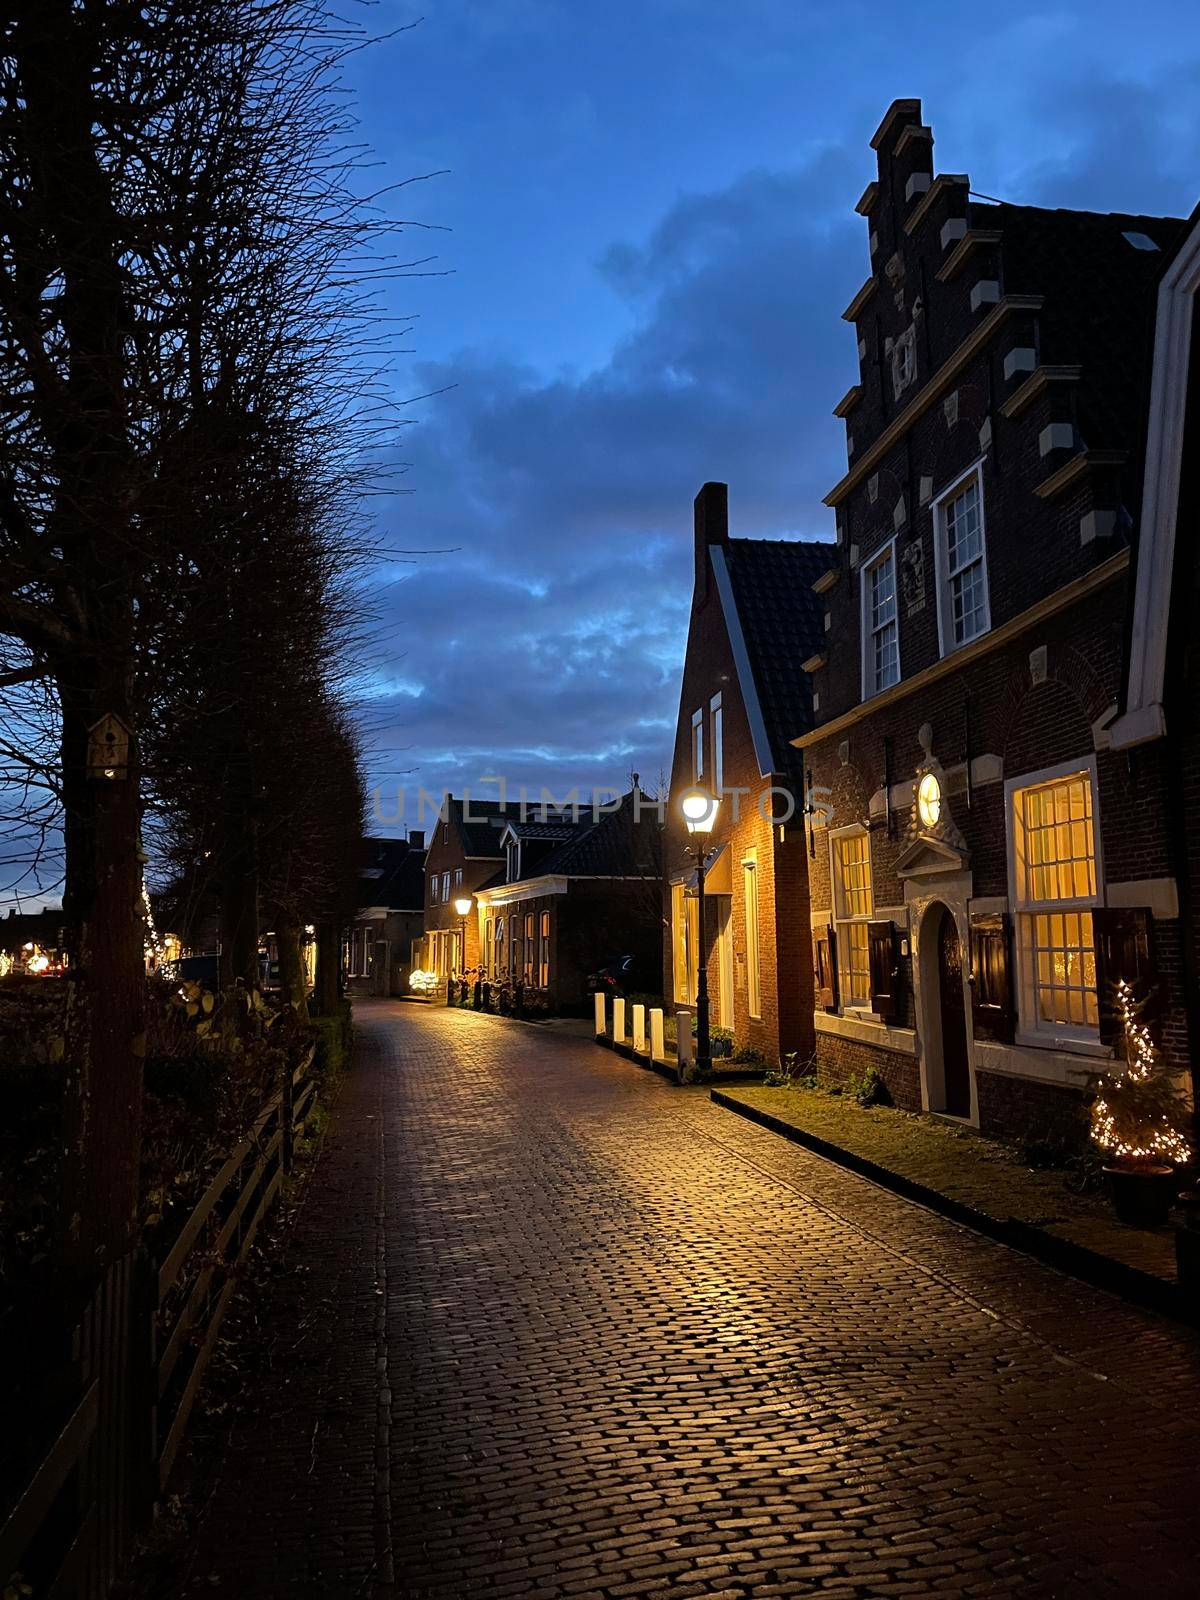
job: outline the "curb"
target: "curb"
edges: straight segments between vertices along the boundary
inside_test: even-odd
[[[656,1059],[635,1052],[632,1046],[626,1043],[618,1044],[605,1035],[594,1035],[593,1040],[596,1045],[622,1057],[645,1070],[653,1072],[676,1087],[687,1088],[709,1088],[714,1094],[719,1092],[712,1088],[711,1079],[707,1084],[691,1082],[684,1084],[679,1083],[677,1069],[673,1061]],[[722,1081],[728,1084],[741,1083],[758,1083],[761,1078],[761,1068],[739,1073],[723,1074]]]
[[[1193,1326],[1200,1324],[1200,1305],[1193,1304],[1180,1286],[1072,1242],[1050,1235],[1033,1225],[1014,1219],[999,1219],[897,1173],[877,1163],[750,1105],[734,1100],[717,1088],[709,1091],[712,1102],[787,1139],[903,1197],[1077,1279],[1117,1295],[1133,1303]]]

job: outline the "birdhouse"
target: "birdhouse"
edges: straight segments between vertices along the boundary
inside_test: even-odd
[[[88,737],[88,773],[91,778],[103,781],[124,780],[128,775],[130,731],[115,714],[108,713],[91,726]]]

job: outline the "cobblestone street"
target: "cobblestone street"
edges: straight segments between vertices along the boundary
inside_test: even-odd
[[[189,1587],[243,1597],[573,1600],[850,1595],[1194,1596],[1200,1590],[1198,1492],[1200,1339],[973,1235],[577,1038],[516,1023],[394,1002],[357,1004],[358,1050],[290,1246],[307,1267],[302,1304],[281,1362],[238,1427],[191,1559]]]

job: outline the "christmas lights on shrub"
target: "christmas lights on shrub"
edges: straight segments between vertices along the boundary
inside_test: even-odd
[[[1106,1074],[1100,1078],[1091,1111],[1091,1136],[1096,1145],[1123,1164],[1186,1164],[1191,1158],[1191,1148],[1180,1127],[1181,1118],[1178,1093],[1162,1063],[1147,1027],[1139,1020],[1146,1002],[1136,1000],[1131,985],[1123,977],[1113,986],[1124,1039],[1126,1070],[1119,1074]]]

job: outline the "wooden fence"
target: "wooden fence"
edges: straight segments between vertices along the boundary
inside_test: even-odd
[[[71,1334],[63,1363],[53,1361],[40,1397],[46,1410],[60,1418],[56,1433],[22,1480],[0,1527],[0,1592],[17,1573],[38,1600],[103,1600],[127,1558],[134,1535],[150,1518],[169,1477],[241,1266],[290,1165],[294,1137],[312,1111],[316,1092],[312,1049],[212,1181],[160,1265],[136,1250],[110,1266]]]

